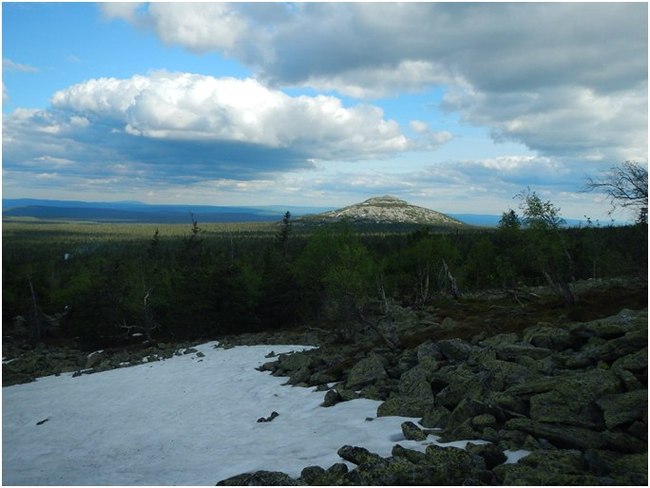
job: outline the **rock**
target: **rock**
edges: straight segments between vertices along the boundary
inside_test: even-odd
[[[488,414],[482,414],[476,416],[471,419],[471,424],[476,430],[480,432],[487,428],[496,429],[497,425],[497,421],[494,415]]]
[[[603,424],[602,416],[599,410],[595,405],[595,401],[602,396],[620,391],[621,383],[618,377],[611,371],[596,368],[589,371],[552,377],[552,388],[548,391],[530,396],[530,418],[540,422],[550,422],[596,429],[602,428]],[[513,388],[508,391],[512,392]]]
[[[421,398],[411,397],[394,396],[389,398],[378,406],[377,413],[377,417],[388,416],[419,417],[424,416],[433,406],[433,402],[428,401]]]
[[[571,450],[538,450],[521,459],[515,464],[502,464],[493,468],[503,485],[538,485],[542,486],[555,485],[563,486],[582,485],[592,485],[601,484],[597,478],[584,470],[582,457],[580,452]]]
[[[334,376],[324,371],[319,371],[321,372],[316,372],[311,375],[308,380],[308,383],[313,386],[336,382],[338,380]]]
[[[636,420],[643,420],[647,421],[648,393],[647,389],[643,389],[634,391],[618,394],[604,396],[596,401],[597,405],[602,409],[605,423],[608,429],[613,429],[627,423],[631,423]]]
[[[605,318],[592,321],[572,324],[568,326],[568,330],[576,335],[587,339],[591,337],[597,337],[608,340],[623,336],[627,331],[644,322],[647,327],[647,311],[643,312],[635,311],[624,309],[616,315]]]
[[[103,350],[98,350],[100,351],[95,351],[88,354],[86,362],[84,368],[87,369],[94,368],[102,363],[102,361],[106,360],[107,356]]]
[[[525,418],[517,418],[506,421],[506,429],[515,430],[519,430],[530,434],[538,438],[542,438],[549,441],[558,448],[600,449],[605,447],[607,443],[601,434],[585,428],[559,424],[539,422]]]
[[[469,356],[473,346],[469,343],[460,339],[449,339],[437,342],[437,345],[440,351],[445,358],[453,362],[466,360]]]
[[[490,373],[490,381],[489,386],[490,390],[495,392],[502,391],[512,386],[524,383],[534,377],[535,373],[525,366],[512,362],[495,359],[486,359],[479,363],[479,367],[481,371],[486,371]]]
[[[579,343],[580,339],[567,330],[563,328],[540,323],[535,326],[525,329],[523,335],[523,341],[537,347],[558,351],[562,351],[574,347]]]
[[[418,365],[402,374],[399,380],[399,385],[398,390],[400,395],[409,397],[420,398],[433,404],[434,397],[430,381],[431,376],[430,371],[419,365]]]
[[[325,470],[321,467],[317,466],[310,466],[305,468],[301,471],[300,480],[308,485],[312,485],[319,484],[319,479],[325,474]]]
[[[334,389],[332,389],[327,391],[324,398],[324,402],[322,404],[323,407],[330,407],[342,401],[342,399],[339,393]]]
[[[380,356],[372,352],[369,356],[361,360],[354,365],[350,371],[348,377],[346,384],[346,387],[350,389],[358,389],[371,383],[387,378],[387,374],[384,366],[384,362]]]
[[[260,418],[256,421],[259,423],[264,423],[273,421],[275,418],[279,416],[279,414],[275,411],[273,411],[270,416],[265,418],[263,417]]]
[[[431,341],[426,341],[428,342],[423,343],[418,346],[416,351],[418,363],[419,363],[425,366],[433,362],[433,363],[444,360],[444,357],[441,352],[437,344],[432,343]]]
[[[436,406],[426,412],[422,419],[421,418],[420,424],[427,428],[445,428],[448,422],[449,417],[451,413],[447,408],[440,406]]]
[[[285,473],[268,471],[258,471],[256,472],[237,475],[218,482],[216,486],[297,486],[298,482],[286,474]]]
[[[553,351],[547,348],[538,347],[527,344],[513,344],[507,345],[497,349],[497,358],[502,360],[518,362],[523,357],[527,357],[538,360],[545,358],[552,354]]]
[[[648,347],[646,346],[630,354],[624,355],[615,360],[612,365],[612,369],[619,369],[629,371],[635,373],[643,373],[644,371],[647,377],[648,361]]]
[[[497,349],[510,345],[514,344],[519,341],[517,333],[504,333],[488,337],[482,340],[477,343],[481,346],[486,347],[491,347]]]
[[[288,353],[280,354],[278,360],[281,368],[286,371],[291,371],[298,370],[302,368],[309,368],[312,363],[312,357],[306,352],[294,352],[292,353]]]
[[[406,440],[422,441],[426,440],[427,434],[420,429],[417,425],[410,421],[402,422],[401,426],[402,432]]]
[[[618,452],[627,453],[638,453],[647,452],[647,442],[639,440],[639,439],[627,433],[619,432],[606,431],[602,433],[602,435],[608,449],[614,450]]]
[[[377,454],[371,452],[364,448],[346,445],[337,450],[337,454],[343,459],[356,465],[370,467],[385,467],[389,462]]]
[[[485,464],[482,458],[462,449],[451,447],[442,447],[435,445],[431,445],[426,448],[425,454],[428,462],[435,470],[436,475],[431,484],[459,485],[478,484],[476,478],[477,471],[485,468]]]
[[[426,463],[426,455],[422,452],[404,448],[400,444],[396,444],[392,449],[391,453],[393,457],[401,457],[409,461],[414,464],[422,464]]]
[[[297,370],[291,372],[289,379],[286,383],[293,385],[300,384],[308,382],[311,376],[311,370],[307,367],[303,366],[303,367]]]
[[[465,449],[472,454],[480,456],[484,461],[487,469],[492,469],[496,466],[504,463],[507,459],[507,457],[499,447],[494,444],[482,444],[480,445],[468,443]]]

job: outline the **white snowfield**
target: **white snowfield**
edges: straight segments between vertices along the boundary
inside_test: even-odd
[[[435,440],[430,436],[425,442],[405,441],[401,432],[402,417],[376,417],[377,401],[361,399],[341,403],[329,408],[320,407],[325,393],[309,388],[283,386],[287,379],[254,369],[270,359],[263,357],[271,351],[278,353],[306,349],[302,346],[257,346],[220,349],[212,342],[195,347],[206,356],[191,355],[73,378],[71,374],[41,378],[32,383],[3,388],[3,423],[2,484],[7,485],[213,485],[218,481],[236,474],[261,470],[283,471],[296,478],[305,466],[318,465],[326,468],[341,460],[335,452],[345,444],[360,446],[387,457],[395,443],[422,451]],[[267,417],[274,411],[280,415],[270,422],[257,423],[258,418]]]

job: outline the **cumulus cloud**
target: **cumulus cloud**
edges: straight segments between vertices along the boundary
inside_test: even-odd
[[[98,5],[106,19],[121,19],[130,22],[135,22],[137,18],[137,12],[141,9],[144,4],[137,2],[105,2]]]
[[[468,4],[448,3],[307,3],[290,5],[161,3],[149,5],[149,23],[161,40],[199,52],[217,51],[247,63],[265,83],[280,86],[310,86],[320,90],[332,90],[357,98],[383,97],[403,90],[415,91],[438,85],[447,89],[443,106],[460,114],[463,121],[488,127],[496,138],[521,142],[547,156],[569,155],[591,160],[636,158],[647,160],[647,5],[631,3],[472,3]]]
[[[17,109],[3,120],[3,159],[8,169],[30,171],[54,166],[60,173],[85,174],[166,180],[179,183],[218,178],[249,179],[268,173],[312,167],[315,161],[372,159],[386,157],[418,147],[420,142],[406,137],[396,122],[385,118],[380,108],[365,104],[347,107],[338,98],[330,96],[290,96],[280,91],[270,89],[253,79],[218,78],[186,73],[170,73],[161,71],[145,76],[137,75],[127,79],[106,78],[92,79],[57,92],[52,97],[50,110]]]

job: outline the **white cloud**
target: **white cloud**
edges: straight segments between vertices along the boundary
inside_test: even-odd
[[[280,91],[272,90],[252,79],[217,78],[194,74],[158,72],[147,76],[135,76],[129,79],[102,78],[90,80],[55,93],[51,101],[54,108],[76,113],[77,123],[92,117],[105,118],[115,122],[117,128],[129,134],[148,138],[199,141],[223,141],[261,145],[273,148],[295,148],[312,158],[325,159],[337,158],[354,159],[403,151],[409,148],[409,141],[401,132],[398,123],[383,118],[383,113],[379,108],[367,105],[346,108],[338,98],[319,95],[314,97],[303,96],[291,97]]]
[[[35,67],[15,62],[7,58],[3,58],[2,63],[3,70],[9,71],[18,72],[34,73],[39,71],[39,69]]]
[[[137,2],[105,2],[98,5],[106,19],[120,19],[132,22],[136,21],[137,15],[137,11],[145,4]]]
[[[202,53],[213,50],[222,50],[227,53],[231,52],[239,42],[248,42],[246,38],[250,33],[250,23],[227,3],[189,3],[153,3],[149,5],[149,11],[150,19],[158,35],[167,44],[180,44],[195,52]]]
[[[9,96],[7,91],[6,86],[4,83],[4,81],[2,81],[2,102],[4,103],[8,103],[9,99]]]
[[[517,141],[547,156],[563,155],[591,160],[633,158],[647,161],[647,5],[631,3],[399,3],[308,3],[288,5],[162,3],[149,6],[149,23],[162,40],[199,52],[215,51],[234,57],[252,67],[258,78],[273,86],[307,86],[365,99],[438,86],[446,90],[444,107],[459,113],[463,120],[489,128],[496,139]]]

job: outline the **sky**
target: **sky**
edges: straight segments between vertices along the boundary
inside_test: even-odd
[[[388,194],[445,213],[498,214],[519,205],[515,196],[528,188],[558,206],[565,217],[607,221],[610,208],[603,195],[583,192],[587,178],[601,176],[610,168],[630,159],[648,167],[648,3],[148,3],[2,3],[2,189],[4,198],[47,198],[96,201],[138,200],[149,203],[236,205],[300,205],[337,207]],[[634,218],[620,210],[616,219]]]
[[[285,385],[287,379],[255,370],[259,365],[272,360],[266,355],[306,349],[302,346],[256,346],[214,349],[215,342],[195,346],[197,354],[191,353],[156,362],[75,377],[70,373],[40,378],[35,382],[3,388],[3,450],[3,483],[7,485],[211,485],[231,476],[259,470],[281,471],[297,478],[304,467],[317,465],[326,468],[343,461],[336,453],[344,445],[360,446],[387,458],[396,442],[405,448],[423,451],[431,444],[464,448],[468,441],[438,443],[439,436],[429,435],[425,441],[405,440],[401,427],[402,422],[419,419],[393,416],[377,417],[378,400],[358,399],[339,403],[331,407],[321,407],[326,392]],[[505,451],[509,462],[516,462],[529,451]],[[268,418],[273,411],[279,414],[270,422],[256,422],[260,418]],[[473,440],[474,445],[487,441]],[[355,466],[346,461],[351,470]]]

